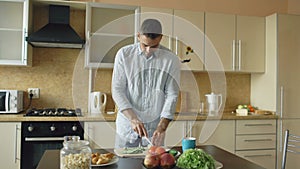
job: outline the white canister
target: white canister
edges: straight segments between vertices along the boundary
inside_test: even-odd
[[[91,92],[90,97],[90,110],[91,114],[95,114],[104,113],[105,111],[106,104],[107,100],[107,96],[106,93],[100,92],[96,91],[98,92]]]

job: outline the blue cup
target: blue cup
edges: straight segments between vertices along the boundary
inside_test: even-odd
[[[183,152],[188,149],[194,149],[196,146],[196,138],[192,137],[185,137],[184,139],[183,137],[182,144],[182,150]]]

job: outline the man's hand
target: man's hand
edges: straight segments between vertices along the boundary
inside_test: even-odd
[[[136,132],[137,132],[140,137],[141,137],[145,136],[148,137],[148,134],[143,124],[140,120],[136,119],[132,119],[134,120],[131,120],[131,128]]]
[[[122,113],[130,120],[131,124],[131,128],[141,137],[145,136],[148,137],[148,134],[142,122],[138,119],[136,115],[133,111],[132,109],[125,109],[127,110],[123,110]]]
[[[156,130],[154,132],[152,138],[152,144],[156,146],[161,146],[163,145],[165,136],[166,130],[169,124],[170,120],[165,118],[161,118],[161,119],[158,125]]]

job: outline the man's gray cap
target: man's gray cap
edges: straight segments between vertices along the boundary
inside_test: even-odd
[[[159,34],[162,34],[162,28],[161,24],[158,20],[154,19],[145,19],[140,28],[140,31],[138,31],[142,34],[147,33]]]

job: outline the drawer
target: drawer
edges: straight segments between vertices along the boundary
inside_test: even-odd
[[[267,169],[275,169],[276,159],[276,151],[274,150],[256,150],[254,151],[236,151],[236,154],[241,157],[246,159],[263,167]]]
[[[276,120],[237,120],[236,125],[236,134],[267,134],[276,133]]]
[[[260,149],[275,149],[276,145],[276,135],[238,135],[240,136],[236,136],[236,150],[243,150]]]

